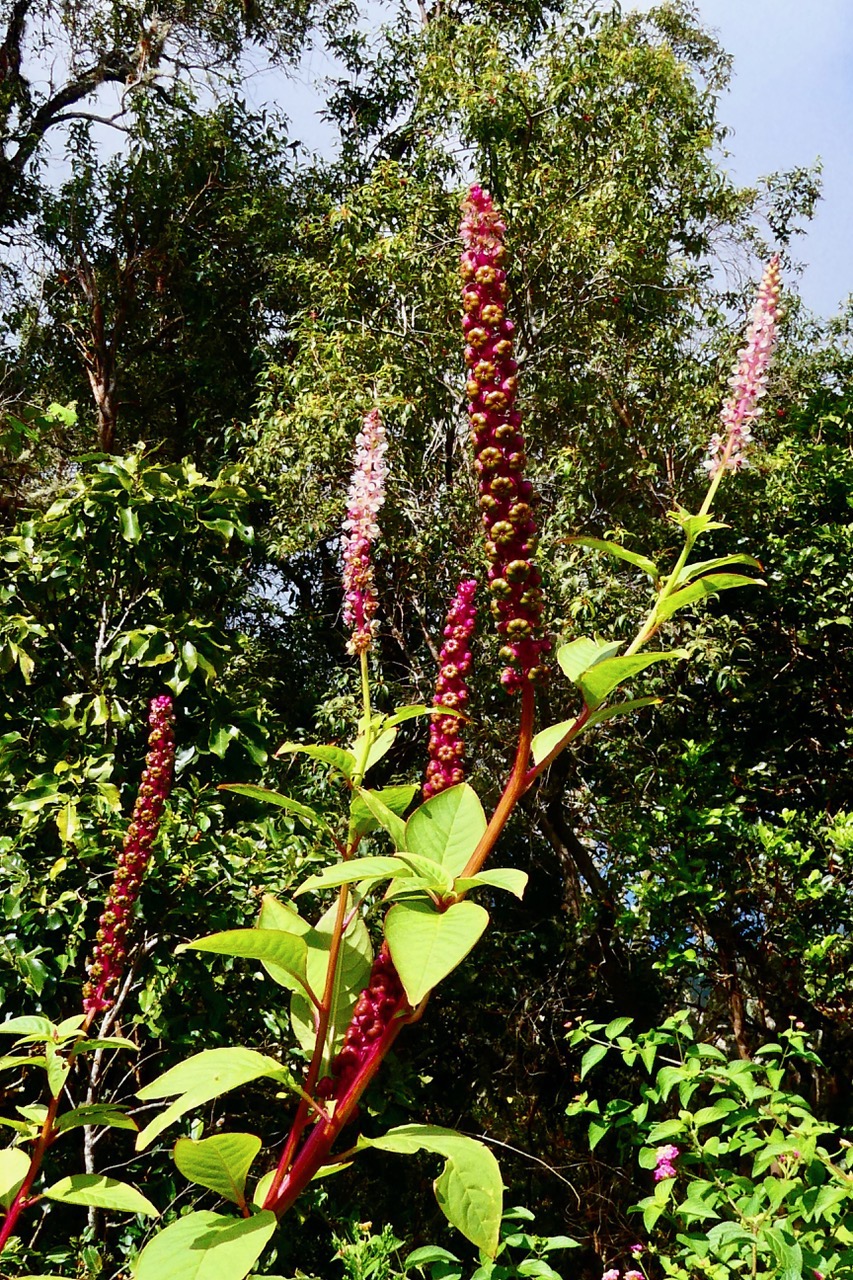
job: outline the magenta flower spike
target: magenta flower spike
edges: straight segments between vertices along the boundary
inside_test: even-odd
[[[366,652],[371,646],[376,628],[375,615],[378,604],[370,547],[379,534],[376,517],[384,501],[385,491],[387,442],[384,427],[378,410],[374,409],[365,416],[361,431],[356,439],[355,465],[348,494],[347,516],[343,525],[346,535],[343,553],[344,621],[351,631],[348,650],[352,654]]]
[[[666,1145],[656,1149],[656,1162],[654,1170],[654,1181],[658,1182],[668,1178],[675,1177],[677,1172],[674,1162],[680,1154],[680,1149],[674,1145]]]
[[[766,392],[769,365],[777,340],[780,289],[781,285],[779,255],[774,255],[767,265],[759,287],[746,336],[746,343],[739,353],[737,366],[730,381],[731,393],[721,412],[722,431],[713,434],[708,446],[708,455],[703,464],[713,478],[723,469],[738,470],[748,465],[746,455],[752,440],[752,427],[761,414],[760,402]]]
[[[518,365],[513,357],[513,323],[506,318],[505,225],[489,194],[475,185],[464,202],[460,234],[465,247],[460,264],[463,287],[463,327],[467,344],[469,412],[475,448],[475,468],[479,476],[480,505],[486,538],[492,611],[505,642],[500,654],[508,664],[500,678],[508,692],[515,692],[545,674],[542,658],[551,645],[541,634],[542,616],[541,576],[534,562],[538,541],[533,513],[534,495],[532,483],[523,476],[527,461],[519,411],[516,407]]]
[[[149,710],[149,748],[137,798],[111,887],[100,919],[93,959],[88,968],[89,980],[83,988],[83,1010],[88,1016],[107,1009],[113,1004],[126,957],[127,936],[132,920],[140,886],[159,828],[165,802],[171,790],[175,751],[173,704],[168,694],[152,699]]]
[[[448,614],[444,634],[445,639],[440,654],[440,669],[433,706],[463,710],[468,700],[467,676],[471,667],[471,639],[476,619],[475,595],[477,584],[475,580],[463,580],[459,585]],[[463,723],[458,716],[437,714],[432,717],[429,742],[429,759],[423,791],[425,799],[463,781],[465,776],[462,764],[464,745],[461,732]]]
[[[320,1081],[317,1090],[318,1097],[341,1100],[377,1053],[385,1053],[383,1038],[398,1011],[410,1007],[387,946],[384,942],[373,963],[368,985],[361,993],[356,1003],[350,1023],[345,1033],[343,1046],[331,1063],[331,1075]]]

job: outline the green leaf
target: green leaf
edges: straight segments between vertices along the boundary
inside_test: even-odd
[[[354,915],[344,935],[332,996],[329,1024],[323,1062],[326,1066],[340,1045],[359,995],[367,985],[373,960],[373,952],[368,932],[361,915]],[[338,906],[334,902],[306,937],[308,942],[307,977],[312,990],[321,998],[325,987],[330,946]],[[291,1002],[290,1017],[294,1032],[302,1047],[309,1050],[313,1048],[315,1037],[315,1010],[306,997],[294,992]]]
[[[582,1058],[580,1072],[580,1077],[582,1081],[590,1070],[605,1057],[608,1051],[608,1047],[601,1044],[593,1044],[587,1049]]]
[[[350,779],[356,766],[356,760],[351,751],[329,745],[317,745],[286,742],[274,754],[278,757],[286,754],[299,753],[307,755],[311,758],[320,760],[330,765]]]
[[[368,834],[380,827],[389,833],[397,849],[405,848],[405,823],[400,816],[409,806],[419,788],[414,785],[387,787],[376,791],[358,789],[351,800],[350,819],[356,835]]]
[[[453,876],[460,875],[486,829],[486,817],[479,799],[471,787],[463,783],[449,788],[424,802],[411,816],[406,825],[406,850],[440,863]]]
[[[141,531],[138,517],[134,509],[127,507],[118,507],[118,513],[121,530],[121,535],[125,541],[132,544],[139,543],[141,536]]]
[[[6,1210],[10,1207],[30,1169],[30,1159],[22,1149],[13,1147],[0,1150],[0,1203]]]
[[[83,1105],[61,1115],[56,1121],[55,1128],[60,1132],[83,1126],[93,1125],[133,1130],[139,1129],[137,1123],[119,1108],[110,1104]]]
[[[691,545],[703,533],[714,529],[729,528],[727,524],[715,520],[711,513],[693,515],[680,506],[677,510],[668,513],[668,518],[681,527]]]
[[[307,892],[365,880],[381,880],[402,875],[411,876],[410,868],[399,858],[394,856],[377,856],[351,859],[349,862],[337,863],[310,877],[295,891],[295,896],[299,896]]]
[[[79,1174],[65,1177],[44,1190],[43,1195],[49,1199],[65,1203],[139,1214],[157,1217],[160,1212],[152,1202],[134,1187],[111,1178],[95,1174]]]
[[[608,1040],[613,1041],[619,1036],[633,1023],[633,1017],[620,1017],[611,1021],[604,1029],[604,1035]]]
[[[536,734],[533,738],[531,744],[531,751],[535,765],[541,763],[568,734],[577,722],[577,716],[573,718],[550,726]]]
[[[569,537],[568,542],[602,551],[627,562],[641,569],[656,582],[660,577],[660,572],[654,562],[647,558],[631,551],[612,541],[583,536]]]
[[[315,826],[328,830],[328,824],[318,813],[309,806],[280,793],[263,787],[245,784],[220,784],[217,789],[223,791],[228,791],[264,803],[268,803],[280,807],[302,819],[308,827]]]
[[[385,922],[385,935],[393,961],[410,1002],[414,1006],[418,1005],[425,995],[460,964],[478,941],[489,921],[488,913],[478,905],[467,900],[453,905],[444,912],[439,912],[428,902],[397,903],[388,912]]]
[[[562,646],[556,653],[557,660],[565,675],[574,683],[578,683],[583,674],[602,660],[613,657],[622,646],[622,642],[605,642],[584,637],[580,637]]]
[[[386,727],[373,742],[369,749],[365,763],[363,777],[377,763],[383,758],[392,747],[397,735],[397,727]],[[356,761],[360,761],[363,744],[363,740],[360,736],[353,745],[352,751]]]
[[[528,874],[516,868],[496,868],[481,872],[470,878],[455,880],[453,887],[456,892],[466,892],[471,888],[485,886],[502,889],[514,894],[517,898],[522,899],[529,879]]]
[[[767,585],[761,579],[735,574],[709,574],[674,593],[659,603],[656,613],[657,620],[666,620],[682,608],[706,597],[712,596],[724,590],[747,585]]]
[[[304,990],[308,946],[304,938],[293,932],[262,928],[225,931],[178,946],[175,950],[176,954],[191,950],[259,960],[275,980],[292,990]],[[268,966],[273,966],[275,973]]]
[[[249,1218],[230,1218],[208,1211],[198,1211],[187,1215],[170,1224],[143,1248],[132,1268],[132,1280],[244,1280],[260,1256],[276,1229],[277,1221],[273,1212],[263,1211]]]
[[[266,1077],[284,1082],[291,1088],[297,1089],[288,1070],[274,1059],[242,1046],[203,1051],[175,1066],[138,1092],[137,1096],[144,1102],[176,1095],[181,1095],[137,1136],[136,1149],[142,1151],[164,1130],[185,1113],[227,1092],[259,1078]]]
[[[585,701],[594,711],[617,686],[654,663],[685,658],[687,654],[684,649],[665,652],[658,652],[605,659],[584,673],[579,682]]]
[[[53,1039],[56,1028],[47,1018],[37,1015],[22,1015],[0,1023],[0,1034],[10,1034],[18,1036],[23,1039],[45,1041]]]
[[[680,586],[701,574],[709,573],[715,570],[735,564],[744,564],[762,570],[762,564],[752,556],[742,553],[736,553],[722,557],[685,565],[676,579],[676,585]]]
[[[427,706],[423,704],[415,704],[400,709],[382,720],[382,729],[389,729],[413,718],[424,716],[431,716],[436,714],[436,708]],[[450,714],[459,714],[454,709]],[[441,714],[448,714],[444,709]]]
[[[173,1154],[176,1166],[187,1179],[211,1190],[242,1207],[245,1203],[245,1186],[248,1172],[262,1145],[261,1139],[249,1133],[217,1134],[202,1140],[178,1138]]]
[[[502,1211],[503,1187],[499,1165],[491,1151],[482,1143],[453,1131],[434,1126],[411,1124],[401,1126],[376,1139],[361,1139],[359,1145],[406,1155],[424,1150],[445,1156],[446,1164],[434,1187],[439,1206],[446,1217],[466,1238],[492,1258],[497,1254]]]
[[[454,883],[453,877],[432,859],[422,857],[416,854],[403,852],[398,855],[400,861],[409,867],[413,873],[413,880],[419,887],[431,890],[443,896],[453,893]],[[404,880],[397,888],[404,889],[408,886]]]

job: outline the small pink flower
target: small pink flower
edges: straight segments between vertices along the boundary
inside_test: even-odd
[[[766,393],[769,364],[777,339],[780,286],[779,256],[774,255],[765,269],[753,309],[744,347],[739,351],[739,362],[730,381],[731,393],[721,413],[723,433],[713,433],[708,446],[708,456],[702,464],[713,477],[722,469],[737,470],[747,465],[746,453],[752,441],[751,429],[761,414],[760,401]]]
[[[93,959],[88,967],[89,980],[83,988],[83,1008],[87,1015],[108,1009],[113,1003],[126,958],[127,933],[132,922],[139,889],[159,828],[165,802],[171,790],[175,748],[173,728],[174,716],[171,697],[164,695],[151,700],[149,712],[149,748],[136,802],[115,873],[100,920]]]
[[[665,1145],[656,1150],[656,1163],[654,1171],[654,1181],[658,1182],[671,1177],[675,1177],[677,1172],[673,1162],[677,1159],[680,1154],[679,1147],[672,1145]]]
[[[467,678],[471,665],[471,637],[476,619],[474,596],[477,584],[475,580],[465,580],[460,583],[448,614],[444,633],[445,641],[440,654],[440,669],[433,706],[463,710],[468,700]],[[437,714],[432,717],[429,744],[429,759],[423,793],[427,798],[463,781],[465,776],[462,764],[464,749],[461,733],[463,722],[458,715]]]
[[[347,647],[350,653],[360,653],[370,648],[376,627],[375,618],[378,603],[370,550],[379,533],[376,517],[384,501],[385,492],[387,440],[379,412],[374,409],[365,416],[362,429],[356,439],[355,465],[349,490],[347,516],[343,525],[346,535],[343,553],[344,566],[343,581],[345,595],[343,614],[345,623],[352,631]]]
[[[604,1272],[602,1276],[602,1280],[619,1280],[620,1276],[619,1269],[613,1268]]]
[[[633,1255],[637,1256],[643,1253],[645,1247],[640,1243],[636,1243],[630,1246],[630,1251]]]
[[[642,1272],[637,1270],[629,1270],[624,1273],[624,1280],[646,1280]]]

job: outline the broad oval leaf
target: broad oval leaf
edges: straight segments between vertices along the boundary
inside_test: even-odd
[[[350,750],[329,745],[302,744],[291,742],[285,742],[275,753],[276,758],[285,754],[300,753],[328,764],[337,769],[348,778],[352,776],[356,763],[355,758]]]
[[[445,977],[456,968],[472,949],[486,928],[490,917],[483,907],[469,901],[463,901],[453,905],[443,912],[439,912],[428,902],[397,903],[388,912],[385,922],[385,935],[393,961],[410,1003],[415,1006]]]
[[[406,825],[406,847],[408,851],[438,862],[453,876],[460,875],[486,829],[487,823],[481,802],[471,787],[463,783],[449,788],[424,802],[411,816]]]
[[[655,663],[663,661],[671,661],[685,658],[688,654],[683,650],[630,655],[605,659],[584,673],[579,682],[586,703],[594,711],[612,691],[624,681]]]
[[[429,1125],[410,1124],[393,1129],[378,1139],[361,1140],[360,1145],[403,1154],[411,1154],[423,1150],[444,1156],[447,1162],[442,1173],[434,1184],[437,1201],[448,1221],[476,1246],[492,1258],[497,1254],[503,1199],[503,1185],[499,1165],[492,1152],[481,1142],[451,1130]]]
[[[132,1269],[133,1280],[243,1280],[249,1273],[276,1229],[277,1221],[273,1213],[265,1210],[249,1218],[226,1217],[209,1211],[197,1211],[180,1218],[164,1229],[143,1248]]]
[[[405,823],[401,816],[409,806],[419,787],[413,785],[400,785],[373,791],[359,789],[353,796],[350,808],[350,822],[355,835],[365,835],[381,827],[389,833],[397,849],[405,848]]]
[[[622,641],[607,642],[587,637],[580,637],[560,647],[555,656],[566,677],[574,683],[578,683],[583,673],[603,660],[614,656],[622,646]]]
[[[304,938],[294,932],[265,928],[227,930],[176,947],[176,955],[188,949],[236,957],[255,959],[263,963],[266,968],[273,966],[276,972],[270,974],[283,985],[292,990],[304,990],[306,972],[307,944]]]
[[[65,1203],[124,1212],[143,1214],[147,1216],[159,1216],[159,1211],[151,1201],[135,1188],[123,1182],[97,1174],[78,1174],[63,1178],[44,1190],[42,1194],[49,1199]]]
[[[242,1046],[206,1050],[171,1068],[136,1094],[144,1102],[179,1095],[176,1100],[137,1136],[136,1149],[142,1151],[167,1127],[186,1112],[253,1080],[265,1077],[284,1082],[289,1088],[299,1091],[288,1070],[274,1059]]]
[[[410,869],[399,858],[391,856],[353,858],[349,862],[337,863],[310,877],[295,891],[295,897],[317,889],[333,887],[365,880],[380,880],[402,875],[411,875]]]
[[[216,788],[221,791],[228,791],[241,796],[280,807],[300,818],[310,827],[317,826],[323,829],[327,829],[327,824],[321,816],[309,806],[281,793],[263,787],[246,784],[221,784]]]
[[[245,1203],[245,1185],[248,1172],[262,1145],[261,1138],[247,1133],[214,1134],[207,1139],[195,1140],[186,1137],[178,1139],[173,1152],[174,1161],[180,1172],[190,1181],[214,1191],[242,1207]]]
[[[727,589],[744,586],[763,586],[767,584],[762,580],[738,574],[708,574],[676,592],[659,603],[656,614],[658,620],[666,620],[683,607]]]
[[[136,1131],[138,1126],[135,1120],[126,1114],[118,1107],[111,1104],[82,1105],[61,1115],[55,1123],[56,1131],[63,1132],[81,1126],[100,1126],[127,1129]]]
[[[0,1205],[6,1209],[10,1207],[30,1168],[30,1159],[22,1149],[12,1147],[0,1150]]]
[[[0,1023],[0,1034],[11,1034],[21,1037],[46,1040],[52,1039],[56,1030],[55,1026],[47,1018],[37,1015],[22,1015]]]

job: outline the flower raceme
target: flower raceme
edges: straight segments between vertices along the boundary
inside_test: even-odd
[[[386,944],[383,944],[374,960],[368,984],[357,1000],[350,1023],[344,1036],[343,1046],[331,1063],[331,1075],[318,1083],[318,1097],[341,1099],[374,1053],[380,1052],[383,1035],[400,1009],[409,1006]]]
[[[464,203],[460,234],[465,247],[460,262],[468,376],[469,413],[475,448],[475,467],[479,477],[480,504],[489,562],[489,587],[498,628],[505,642],[500,654],[508,664],[500,677],[506,690],[514,692],[543,675],[542,656],[551,646],[541,635],[542,611],[541,575],[533,562],[537,546],[533,485],[523,476],[527,462],[519,412],[515,406],[518,381],[513,349],[514,324],[506,318],[505,225],[488,192],[474,185]]]
[[[352,632],[347,648],[352,654],[366,652],[371,646],[376,629],[375,614],[378,606],[370,547],[379,535],[376,519],[385,497],[387,439],[378,409],[374,409],[365,416],[361,431],[356,439],[355,463],[348,495],[347,517],[344,522],[345,540],[343,553],[344,621]]]
[[[668,1178],[675,1177],[677,1172],[674,1162],[680,1154],[679,1148],[674,1145],[666,1145],[656,1149],[656,1161],[654,1171],[654,1181],[658,1182]]]
[[[433,706],[463,710],[468,700],[467,676],[471,667],[471,639],[476,619],[475,593],[477,585],[475,580],[463,580],[459,585],[448,614],[444,633],[444,643],[440,653],[440,668]],[[462,762],[464,747],[461,734],[462,722],[458,716],[437,714],[432,717],[429,742],[429,762],[422,794],[426,799],[464,780]]]
[[[752,427],[761,414],[760,401],[766,393],[769,364],[777,339],[780,287],[780,272],[779,255],[773,255],[765,269],[756,298],[746,336],[746,343],[739,353],[738,364],[730,381],[731,393],[721,413],[722,431],[712,435],[708,448],[708,455],[703,464],[712,477],[723,469],[737,470],[747,465],[746,454],[752,441]]]
[[[175,750],[173,705],[169,695],[163,695],[150,702],[148,752],[137,798],[111,887],[100,919],[93,959],[88,968],[89,980],[84,987],[84,1012],[89,1016],[112,1006],[125,961],[128,930],[132,922],[139,889],[159,828],[165,802],[171,790]]]

